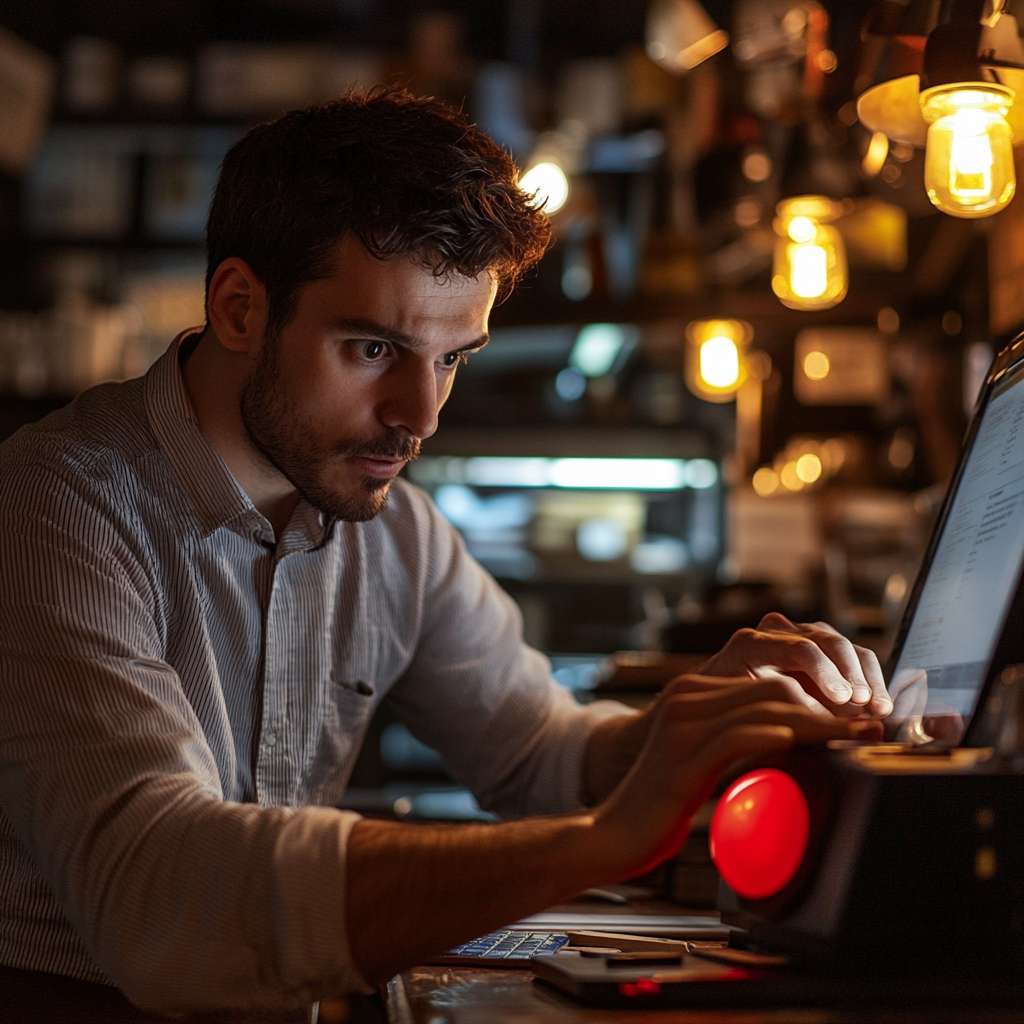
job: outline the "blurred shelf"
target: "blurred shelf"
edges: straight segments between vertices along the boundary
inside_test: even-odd
[[[162,251],[175,249],[202,252],[206,248],[203,239],[188,240],[184,239],[160,239],[128,236],[121,238],[98,238],[67,236],[23,236],[22,240],[23,246],[47,249],[87,248],[118,251]]]
[[[717,455],[715,435],[710,431],[690,428],[621,426],[609,427],[591,424],[552,424],[542,427],[490,428],[468,428],[455,425],[440,427],[437,433],[424,444],[424,456],[461,456],[572,457],[713,458]]]
[[[107,110],[93,114],[65,111],[57,111],[51,122],[51,127],[94,127],[98,129],[107,129],[111,127],[165,127],[190,129],[194,127],[245,130],[263,119],[259,117],[245,118],[228,118],[221,115],[210,115],[197,110],[178,108],[171,110],[147,109],[131,107]]]
[[[475,558],[497,579],[505,583],[512,583],[518,586],[541,585],[583,585],[651,586],[662,584],[678,584],[684,571],[690,580],[701,575],[713,576],[717,566],[717,558],[709,563],[697,563],[687,566],[685,570],[676,570],[657,573],[641,573],[633,571],[626,560],[604,563],[586,563],[572,564],[568,557],[563,564],[542,566],[535,575],[528,577],[511,575],[485,556],[476,553]]]
[[[906,284],[896,275],[874,274],[852,274],[849,295],[832,309],[815,312],[795,311],[782,306],[767,285],[735,290],[708,288],[699,294],[636,296],[620,301],[601,295],[577,302],[531,292],[528,282],[492,313],[491,322],[493,327],[556,323],[625,322],[642,322],[666,319],[692,319],[725,315],[755,321],[762,327],[792,333],[813,326],[875,323],[880,307],[899,303],[906,295]]]

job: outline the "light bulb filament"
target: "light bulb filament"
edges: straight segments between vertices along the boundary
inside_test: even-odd
[[[699,355],[700,376],[707,385],[718,388],[728,388],[736,384],[740,376],[739,355],[736,343],[730,338],[723,336],[715,336],[701,343]]]
[[[963,202],[969,203],[987,199],[992,189],[992,167],[994,159],[990,140],[986,130],[985,118],[981,111],[973,109],[964,109],[953,115],[951,156],[950,161],[950,192]]]
[[[807,299],[816,298],[824,294],[828,286],[828,275],[827,254],[824,247],[814,244],[793,245],[791,254],[792,262],[791,287],[794,294],[801,298]]]

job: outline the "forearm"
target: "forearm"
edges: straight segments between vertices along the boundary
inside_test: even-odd
[[[623,779],[634,763],[648,737],[651,723],[650,717],[633,711],[599,722],[592,732],[585,750],[583,766],[582,799],[587,806],[594,806],[604,800]]]
[[[589,887],[617,876],[615,844],[607,842],[593,816],[580,814],[489,825],[409,825],[367,820],[357,823],[350,835],[346,853],[348,938],[354,961],[367,981],[380,981],[430,956],[572,896]]]

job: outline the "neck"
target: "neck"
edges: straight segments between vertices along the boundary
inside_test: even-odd
[[[203,433],[223,459],[237,482],[263,516],[271,523],[277,538],[281,536],[298,500],[298,494],[293,485],[255,449],[245,428],[241,413],[241,396],[246,381],[253,368],[253,360],[244,353],[233,352],[223,345],[208,325],[182,369],[185,387]]]

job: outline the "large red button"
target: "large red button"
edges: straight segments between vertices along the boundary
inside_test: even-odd
[[[800,787],[790,775],[777,769],[765,768],[743,775],[728,788],[717,805],[710,827],[710,851],[715,864],[725,882],[739,895],[748,899],[763,899],[779,892],[790,882],[800,866],[806,850],[809,828],[809,811],[806,799]]]

